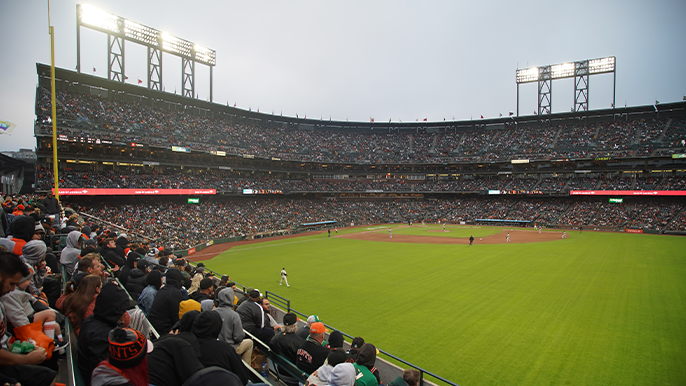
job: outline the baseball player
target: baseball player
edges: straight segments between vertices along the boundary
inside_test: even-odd
[[[288,288],[289,286],[287,279],[287,273],[284,266],[284,268],[281,271],[281,279],[279,285],[282,285],[282,282],[285,281],[287,285]]]
[[[392,229],[389,229],[389,238],[393,239],[392,238]]]
[[[510,240],[510,235],[508,231],[507,236],[506,242],[508,243],[512,242]]]

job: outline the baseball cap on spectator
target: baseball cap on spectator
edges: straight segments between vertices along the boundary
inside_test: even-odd
[[[34,234],[38,233],[42,233],[45,234],[46,232],[44,228],[41,224],[36,224],[35,227]]]
[[[222,282],[224,280],[228,280],[229,278],[229,276],[227,275],[222,275],[221,278]]]
[[[253,299],[261,297],[260,296],[260,292],[258,290],[254,289],[248,293],[248,296]]]
[[[148,353],[152,351],[154,346],[146,338],[143,334],[135,330],[127,328],[117,327],[110,331],[108,338],[110,346],[108,362],[112,365],[119,368],[131,368],[140,364]]]
[[[207,289],[213,286],[213,284],[214,284],[212,280],[208,278],[203,278],[200,282],[200,289],[203,290]]]
[[[25,208],[22,204],[19,204],[17,207],[17,209],[22,210],[26,209]]]
[[[149,264],[146,260],[142,259],[137,261],[137,268],[142,271],[144,271],[149,265]]]
[[[326,329],[323,323],[319,322],[316,322],[312,324],[309,329],[310,333],[323,333],[327,330]]]
[[[283,323],[285,326],[289,326],[295,324],[298,320],[298,318],[296,314],[292,313],[288,313],[284,315],[283,319]]]
[[[116,237],[119,238],[125,238],[129,239],[128,238],[127,234],[123,233],[120,234]]]
[[[307,323],[313,323],[322,321],[318,318],[318,316],[317,315],[312,315],[308,317],[307,322]]]
[[[156,248],[156,245],[153,241],[152,243],[148,243],[150,244],[148,245],[150,249],[155,248]]]
[[[231,287],[235,286],[235,282],[231,282],[233,281],[229,282],[226,284],[227,287]]]
[[[153,248],[148,251],[147,255],[154,256],[158,255],[159,253],[159,251],[155,248]]]
[[[201,262],[197,264],[197,266],[198,268],[203,267],[205,267],[204,263]]]
[[[336,366],[337,364],[346,362],[347,358],[347,355],[345,351],[341,348],[334,348],[329,352],[327,358],[328,360],[328,364],[332,366]]]
[[[362,347],[362,344],[363,346],[365,342],[363,338],[359,337],[354,337],[351,346],[352,348],[356,348],[358,349]]]
[[[185,266],[185,260],[183,258],[179,258],[174,261],[175,265],[180,266]]]
[[[97,246],[97,244],[96,240],[90,239],[89,239],[85,241],[84,245],[87,246]]]

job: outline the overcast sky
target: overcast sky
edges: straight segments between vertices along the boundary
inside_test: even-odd
[[[617,106],[681,101],[686,92],[686,0],[626,1],[397,1],[249,1],[55,0],[51,2],[52,23],[55,28],[56,66],[72,70],[76,67],[76,4],[81,2],[216,50],[218,63],[214,69],[214,102],[256,111],[319,119],[362,121],[412,121],[426,119],[433,121],[490,118],[516,110],[515,69],[609,56],[617,56]],[[50,64],[50,46],[46,0],[0,0],[0,50],[3,59],[0,63],[0,120],[17,124],[11,136],[0,135],[0,150],[35,149],[33,130],[36,77],[35,62]],[[107,35],[82,27],[81,55],[82,71],[107,77]],[[590,77],[590,109],[609,108],[612,101],[612,74]],[[130,83],[146,79],[146,49],[129,42],[126,46],[126,74]],[[552,105],[554,113],[569,111],[573,105],[573,79],[553,81]],[[163,83],[167,92],[181,92],[181,65],[179,59],[165,53],[163,60]],[[536,83],[520,85],[520,115],[532,115],[537,106]],[[200,100],[209,98],[209,69],[204,65],[196,65],[196,89]]]

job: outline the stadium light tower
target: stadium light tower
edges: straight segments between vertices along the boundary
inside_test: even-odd
[[[210,70],[210,101],[212,101],[212,84],[213,68],[216,64],[216,51],[138,23],[103,11],[87,4],[77,4],[77,72],[81,73],[80,52],[80,28],[85,27],[108,34],[108,79],[115,81],[124,82],[127,78],[125,74],[125,40],[148,47],[148,62],[147,87],[154,90],[162,91],[162,53],[165,52],[180,57],[182,61],[182,95],[191,98],[195,97],[195,66],[196,62],[207,65]]]
[[[589,87],[589,76],[599,74],[610,73],[614,73],[613,84],[613,96],[612,105],[613,109],[615,105],[616,84],[615,57],[606,57],[604,58],[592,59],[580,61],[535,67],[526,69],[517,69],[516,73],[517,93],[517,116],[519,116],[519,84],[526,83],[538,82],[538,115],[551,114],[552,98],[552,82],[554,79],[575,78],[574,99],[574,112],[588,111]]]

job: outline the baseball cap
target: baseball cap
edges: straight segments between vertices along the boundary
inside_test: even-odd
[[[283,320],[283,324],[287,326],[288,326],[292,325],[296,323],[298,319],[297,315],[293,313],[288,313],[284,315]]]
[[[327,330],[326,329],[323,323],[319,322],[314,322],[310,327],[310,333],[323,333]]]
[[[312,315],[308,317],[307,322],[307,323],[313,323],[322,321],[318,318],[318,316],[317,315]]]
[[[202,290],[207,289],[213,286],[213,282],[212,280],[208,278],[205,278],[200,281],[200,289]]]
[[[260,292],[258,290],[254,289],[253,290],[249,292],[248,296],[251,298],[259,298],[260,296]]]
[[[359,337],[354,337],[351,346],[352,348],[356,348],[358,349],[362,347],[362,344],[363,346],[365,342],[363,338]]]

